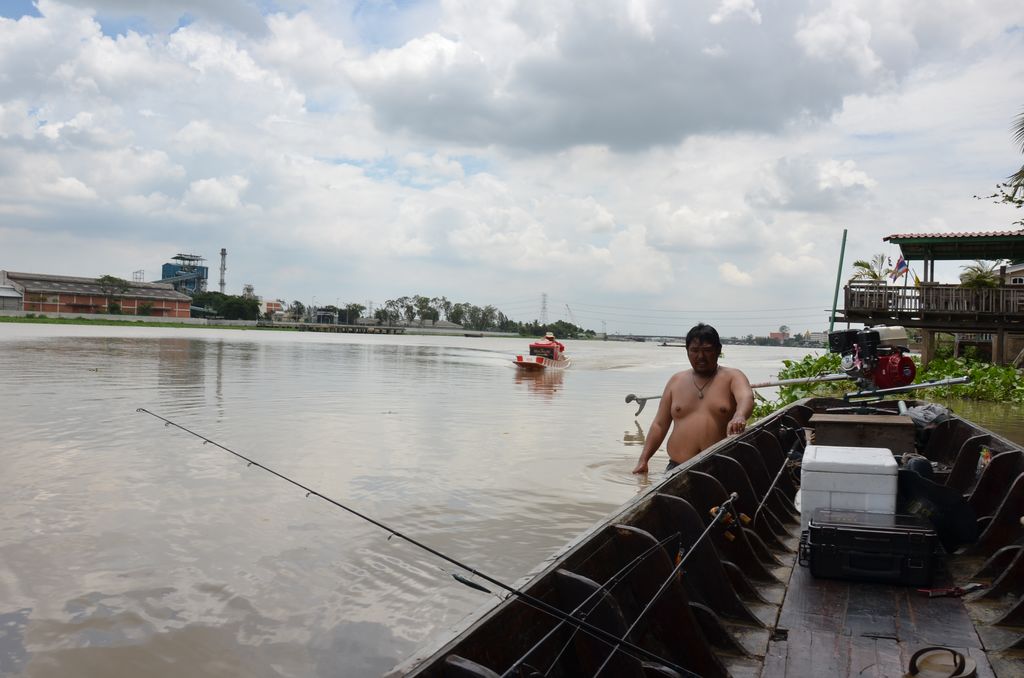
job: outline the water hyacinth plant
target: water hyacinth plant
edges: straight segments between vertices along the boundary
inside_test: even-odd
[[[938,387],[919,392],[918,397],[935,400],[956,399],[1024,404],[1024,372],[1011,366],[1002,366],[966,358],[940,358],[932,360],[925,369],[921,369],[919,357],[912,356],[918,369],[915,383],[919,383],[963,376],[970,376],[970,382],[962,385]],[[786,386],[779,387],[779,397],[775,400],[762,400],[756,404],[752,417],[759,419],[792,402],[807,397],[840,397],[856,389],[853,382],[838,381]],[[805,378],[840,373],[840,355],[832,353],[820,355],[808,355],[799,361],[783,360],[784,368],[778,372],[778,379]],[[915,397],[912,392],[908,397]]]

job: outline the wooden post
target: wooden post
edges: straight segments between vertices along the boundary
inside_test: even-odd
[[[925,368],[934,357],[935,351],[935,334],[933,330],[922,329],[922,340],[921,363],[922,369]]]
[[[1006,349],[1005,351],[1006,341],[1005,331],[1002,327],[992,334],[992,360],[993,364],[1006,365]]]

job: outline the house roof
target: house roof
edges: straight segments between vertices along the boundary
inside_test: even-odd
[[[103,296],[109,296],[109,292],[104,289],[95,278],[64,276],[6,271],[5,274],[7,279],[23,287],[26,293],[60,293]],[[125,281],[129,284],[124,292],[116,295],[123,298],[156,299],[168,301],[192,301],[188,295],[178,292],[170,285],[155,283]]]
[[[899,234],[889,235],[882,239],[899,246],[903,257],[908,260],[975,260],[1024,259],[1024,229],[996,231]]]
[[[0,297],[5,297],[20,298],[23,296],[19,292],[12,287],[4,286],[0,286]]]

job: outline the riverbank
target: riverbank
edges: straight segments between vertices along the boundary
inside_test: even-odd
[[[245,330],[262,330],[284,332],[336,331],[337,326],[326,324],[308,324],[288,323],[281,326],[253,320],[233,320],[198,318],[167,319],[159,317],[139,316],[95,315],[87,317],[76,314],[37,314],[18,311],[0,311],[0,323],[14,323],[64,325],[82,325],[128,327],[198,328]],[[366,334],[403,334],[433,336],[500,337],[504,338],[519,337],[516,333],[466,330],[461,328],[436,328],[412,326],[389,326],[367,325],[359,328]]]

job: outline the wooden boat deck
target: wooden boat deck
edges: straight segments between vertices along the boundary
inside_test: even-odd
[[[906,674],[912,654],[925,646],[954,648],[977,662],[977,676],[1024,676],[1024,449],[957,417],[936,426],[923,453],[941,466],[940,482],[962,494],[978,518],[978,542],[941,557],[932,588],[982,583],[987,587],[963,597],[931,597],[911,587],[817,578],[797,561],[801,521],[793,503],[798,485],[786,454],[815,413],[833,411],[844,402],[820,399],[797,404],[702,453],[569,546],[532,577],[522,591],[534,600],[511,596],[437,649],[412,658],[392,674],[436,678],[514,676],[663,678],[668,676],[801,677],[807,676],[898,677]],[[618,645],[537,608],[539,600],[629,643]],[[733,494],[739,520],[727,524],[712,513]],[[978,458],[987,449],[992,459],[978,477]],[[891,427],[898,438],[906,445],[905,428]],[[895,402],[881,405],[896,414]]]

